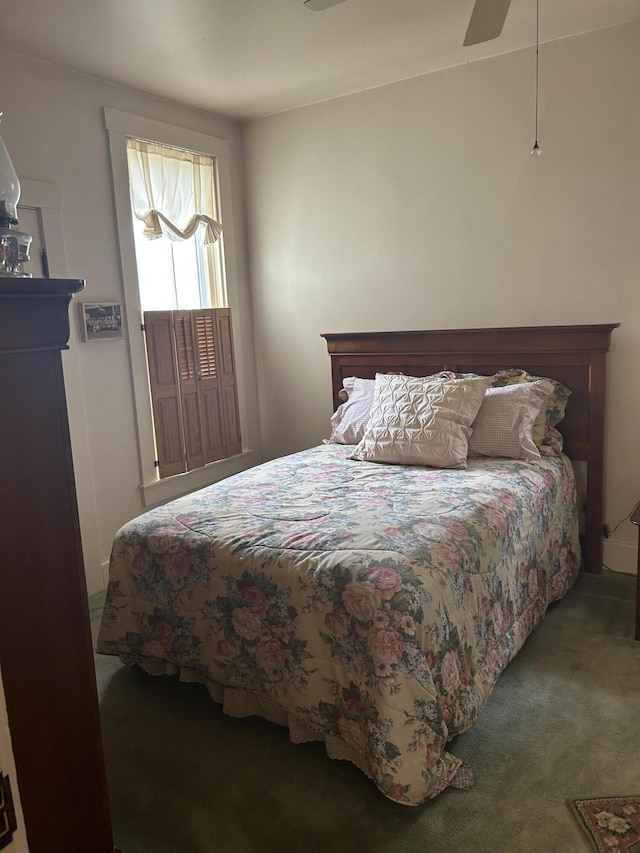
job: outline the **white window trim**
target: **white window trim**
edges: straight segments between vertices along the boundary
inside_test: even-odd
[[[109,142],[125,304],[125,323],[127,327],[139,451],[142,501],[145,506],[156,504],[217,481],[257,463],[259,454],[244,445],[248,433],[242,350],[237,343],[241,318],[239,306],[230,169],[230,146],[229,141],[104,107],[104,120]],[[160,480],[155,464],[155,445],[144,336],[141,332],[142,314],[139,291],[129,188],[126,142],[128,135],[210,155],[216,159],[222,219],[224,228],[224,257],[228,298],[234,325],[236,371],[243,449],[242,454],[210,464],[202,468]]]

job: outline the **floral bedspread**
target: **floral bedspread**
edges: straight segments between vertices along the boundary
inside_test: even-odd
[[[323,445],[252,469],[142,515],[119,530],[113,546],[108,590],[97,650],[159,672],[187,673],[210,685],[240,688],[282,709],[287,719],[323,738],[342,741],[384,795],[400,803],[417,805],[449,786],[469,782],[460,761],[446,750],[447,743],[473,723],[502,671],[543,616],[549,603],[568,592],[580,568],[574,473],[566,457],[547,457],[534,464],[510,460],[470,460],[468,470],[443,470],[349,461],[350,446]]]

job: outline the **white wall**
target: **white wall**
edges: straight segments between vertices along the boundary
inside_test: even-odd
[[[66,250],[66,270],[52,269],[52,275],[86,279],[86,288],[80,298],[87,301],[123,300],[121,275],[107,139],[101,110],[105,106],[230,140],[239,284],[246,332],[236,343],[250,368],[244,378],[249,414],[248,446],[257,447],[258,437],[250,305],[246,270],[239,132],[237,123],[41,63],[0,51],[0,107],[4,112],[1,133],[20,178],[58,183],[62,199],[61,218]],[[63,355],[86,570],[89,594],[103,587],[102,565],[107,561],[115,530],[144,509],[139,493],[140,475],[132,400],[132,387],[127,340],[86,343],[80,342],[76,311],[72,310],[71,350]]]
[[[541,46],[540,59],[540,159],[530,157],[534,131],[534,49],[479,62],[252,122],[243,133],[254,318],[257,333],[264,449],[272,456],[314,444],[327,435],[331,407],[330,366],[321,332],[369,330],[617,322],[609,362],[609,402],[607,431],[606,520],[613,526],[638,501],[640,488],[640,398],[637,365],[640,361],[640,26],[638,22]],[[617,548],[607,545],[608,560],[617,569],[634,562],[635,530],[627,521],[616,533]]]
[[[0,50],[0,101],[3,136],[20,177],[60,185],[67,269],[53,272],[87,279],[86,300],[123,298],[103,106],[108,106],[230,140],[233,160],[234,212],[241,299],[248,317],[253,304],[258,353],[262,438],[269,457],[308,446],[326,436],[331,404],[329,362],[320,332],[334,331],[558,323],[620,322],[610,355],[606,519],[613,526],[637,501],[640,460],[634,448],[640,425],[640,397],[635,368],[640,356],[640,242],[637,238],[640,195],[640,24],[635,23],[541,46],[540,159],[528,156],[533,139],[533,51],[519,52],[249,123],[243,134],[246,199],[244,194],[237,123]],[[127,341],[82,344],[74,321],[70,351],[64,355],[86,569],[90,593],[102,586],[101,564],[107,560],[114,532],[142,509]],[[633,564],[635,531],[627,521],[607,547],[608,560]],[[253,375],[247,375],[250,446],[260,445]],[[248,289],[242,210],[248,210],[252,288]],[[250,323],[240,341],[245,363],[254,363]]]

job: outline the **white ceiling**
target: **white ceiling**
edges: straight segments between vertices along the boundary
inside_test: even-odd
[[[535,44],[535,0],[513,0],[500,38],[471,48],[461,46],[475,0],[349,0],[319,13],[306,9],[301,0],[2,0],[0,47],[202,109],[242,119],[255,118],[328,99]],[[544,42],[640,18],[640,0],[540,0],[540,42]]]

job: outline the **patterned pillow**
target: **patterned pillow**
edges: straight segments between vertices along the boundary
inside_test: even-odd
[[[500,387],[513,384],[528,383],[544,380],[552,384],[552,389],[535,421],[532,434],[534,443],[542,455],[558,455],[562,453],[563,447],[563,438],[561,433],[555,428],[564,417],[567,404],[571,394],[571,390],[558,380],[533,375],[522,369],[515,369],[500,370],[492,378],[492,387]]]
[[[366,379],[352,376],[343,378],[343,386],[338,395],[345,402],[336,409],[330,420],[331,432],[329,439],[324,439],[322,443],[353,444],[358,444],[364,433],[364,429],[368,421],[374,397],[375,379]]]
[[[533,440],[532,434],[534,423],[548,397],[553,391],[553,386],[548,380],[539,381],[488,388],[477,416],[472,425],[473,432],[469,442],[470,454],[494,457],[505,457],[533,461],[541,458],[540,452]]]
[[[374,398],[375,380],[355,377],[346,377],[343,381],[343,389],[339,392],[340,398],[347,400],[337,408],[330,420],[331,434],[323,443],[352,444],[358,444],[362,437],[369,417]]]
[[[420,465],[442,468],[467,468],[468,439],[471,434],[471,425],[479,410],[490,381],[490,377],[479,377],[462,380],[454,380],[428,377],[421,378],[398,375],[376,374],[373,406],[363,437],[349,459],[395,464]]]

